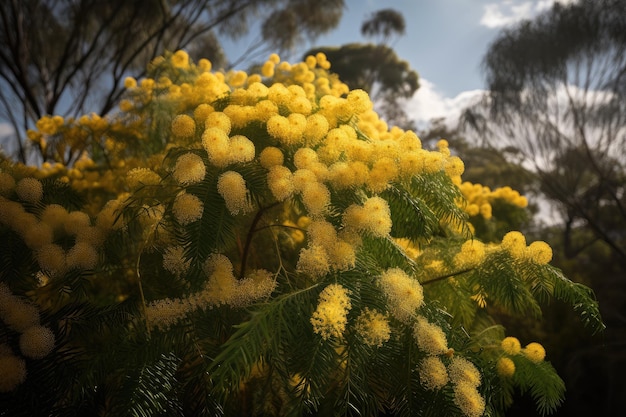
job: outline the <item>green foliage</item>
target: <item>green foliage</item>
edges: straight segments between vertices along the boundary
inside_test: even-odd
[[[0,381],[0,415],[126,415],[130,416],[339,415],[457,416],[504,415],[515,389],[530,392],[540,412],[552,412],[563,396],[563,385],[538,343],[512,353],[502,343],[505,333],[492,309],[522,316],[539,316],[541,304],[555,298],[569,303],[594,330],[603,326],[591,291],[568,281],[548,263],[553,253],[547,243],[526,244],[522,233],[507,234],[500,242],[482,243],[468,221],[458,161],[442,143],[437,151],[424,150],[415,134],[387,128],[370,110],[372,102],[363,91],[352,91],[323,69],[324,56],[307,59],[308,63],[281,66],[273,56],[264,66],[266,75],[217,74],[190,63],[180,50],[155,61],[153,71],[165,87],[152,88],[153,78],[130,89],[125,115],[108,122],[104,142],[110,166],[100,177],[78,178],[75,171],[50,172],[14,164],[0,172],[0,362],[5,379]],[[498,359],[510,355],[517,368],[510,381],[499,385]],[[123,145],[129,129],[146,143],[147,154]]]

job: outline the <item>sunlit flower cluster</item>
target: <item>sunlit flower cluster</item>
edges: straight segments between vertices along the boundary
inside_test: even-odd
[[[217,188],[219,193],[224,199],[226,206],[231,213],[231,214],[235,215],[241,212],[245,213],[251,210],[252,206],[250,200],[249,192],[246,187],[246,183],[243,177],[237,171],[226,171],[219,176],[217,184]]]
[[[159,329],[165,331],[193,312],[200,309],[204,310],[208,308],[225,304],[235,307],[245,306],[259,299],[269,296],[275,287],[274,275],[267,271],[259,269],[251,270],[244,278],[238,279],[233,272],[233,265],[227,257],[221,254],[213,254],[205,261],[203,270],[207,277],[206,283],[202,290],[181,298],[168,298],[152,301],[146,307],[147,322],[150,328]]]
[[[441,327],[433,323],[428,322],[428,320],[422,316],[418,316],[415,322],[413,330],[414,330],[414,336],[418,346],[422,351],[429,355],[439,355],[447,353],[449,349],[446,336]]]
[[[473,239],[465,242],[462,245],[459,252],[455,255],[454,262],[458,268],[472,268],[482,263],[486,255],[485,246],[481,241]]]
[[[467,203],[464,207],[465,211],[471,216],[481,216],[486,219],[492,218],[492,208],[491,204],[496,200],[501,200],[518,207],[523,208],[527,207],[528,203],[526,197],[520,195],[519,192],[514,190],[508,186],[503,187],[492,190],[488,187],[479,184],[475,184],[465,181],[460,184],[459,187]]]
[[[477,389],[481,382],[481,374],[473,363],[462,357],[458,356],[454,356],[448,366],[448,373],[451,381],[454,386],[454,399],[455,403],[464,414],[469,417],[478,417],[483,415],[486,406],[484,397],[479,393]]]
[[[348,290],[338,284],[330,284],[320,293],[319,298],[318,305],[310,320],[313,327],[314,332],[320,335],[323,339],[336,338],[341,338],[346,327],[347,321],[347,314],[351,307],[351,303]]]
[[[501,244],[502,248],[509,252],[512,257],[520,260],[525,259],[537,264],[542,265],[548,264],[552,259],[553,254],[552,249],[545,241],[536,241],[527,246],[525,236],[521,233],[517,231],[513,231],[507,233],[503,238]]]
[[[545,359],[546,353],[545,348],[540,344],[536,342],[531,342],[524,348],[522,352],[527,358],[533,362],[537,363],[541,362]]]
[[[497,360],[496,366],[496,370],[499,375],[504,378],[508,378],[514,375],[516,369],[515,364],[511,358],[507,357],[502,357]]]
[[[404,322],[408,322],[423,304],[424,300],[423,289],[418,281],[399,268],[391,268],[384,272],[381,276],[379,281],[382,289],[387,298],[390,310],[395,317]]]
[[[445,365],[439,356],[428,356],[421,360],[418,369],[421,383],[424,388],[431,390],[437,390],[443,388],[449,381],[448,373]]]

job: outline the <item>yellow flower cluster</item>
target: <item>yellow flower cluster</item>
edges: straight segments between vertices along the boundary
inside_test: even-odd
[[[398,268],[391,268],[384,272],[379,279],[380,285],[387,298],[389,307],[392,314],[399,320],[405,322],[409,322],[415,313],[424,303],[423,289],[419,282],[415,279],[410,277],[407,273]]]
[[[545,359],[546,353],[544,347],[540,344],[536,342],[531,342],[524,348],[523,353],[527,358],[533,362],[537,363],[541,362]]]
[[[238,214],[240,211],[245,214],[251,210],[252,206],[248,190],[246,187],[245,179],[237,171],[226,171],[219,176],[217,184],[217,188],[219,193],[224,199],[227,209],[234,215]]]
[[[444,387],[448,383],[449,379],[448,373],[446,367],[440,357],[436,356],[428,356],[420,362],[418,369],[420,378],[420,381],[423,387],[429,390],[438,390]]]
[[[496,364],[496,371],[501,377],[506,378],[510,377],[515,373],[516,367],[514,361],[508,356],[513,356],[522,354],[532,362],[538,363],[544,360],[546,353],[544,347],[540,344],[536,342],[529,343],[524,349],[521,348],[521,344],[517,338],[509,336],[502,340],[500,346],[503,352],[507,356],[503,356],[499,358]]]
[[[527,207],[528,203],[526,197],[520,195],[519,192],[514,190],[508,186],[498,188],[494,190],[480,184],[474,184],[466,181],[458,185],[467,203],[464,207],[465,211],[471,216],[481,216],[488,220],[492,217],[492,208],[491,203],[499,199],[518,207],[523,208]]]
[[[0,320],[10,329],[20,334],[19,339],[19,347],[23,356],[32,359],[41,359],[48,355],[55,348],[55,334],[48,328],[40,324],[39,311],[36,306],[14,295],[6,284],[0,282]],[[8,392],[13,390],[26,379],[26,365],[24,360],[13,353],[7,345],[0,345],[0,369],[2,376],[0,380],[0,392]]]
[[[486,256],[485,245],[477,240],[473,239],[465,242],[462,245],[459,252],[455,255],[454,260],[456,267],[465,269],[466,268],[473,268],[482,263]]]
[[[269,272],[261,269],[251,271],[242,279],[238,279],[234,276],[232,263],[227,257],[221,254],[212,254],[205,262],[203,270],[208,278],[202,290],[182,298],[169,298],[153,301],[146,306],[146,320],[150,328],[165,331],[191,313],[199,309],[205,309],[224,304],[230,305],[234,307],[242,307],[256,300],[269,296],[275,287],[274,275]]]
[[[172,208],[173,213],[177,221],[182,225],[186,225],[199,220],[202,216],[204,209],[204,205],[198,197],[190,193],[183,191],[181,191],[176,197],[173,203]]]
[[[330,270],[341,271],[354,267],[356,260],[355,244],[343,238],[349,238],[349,234],[343,233],[340,237],[333,225],[324,220],[313,220],[307,225],[308,247],[301,250],[297,266],[298,270],[311,276],[317,278],[327,274]]]
[[[351,307],[349,295],[349,291],[339,284],[330,284],[320,293],[318,305],[310,320],[313,327],[314,332],[318,334],[325,340],[332,337],[337,338],[341,338],[346,327],[347,321],[347,314]]]
[[[553,253],[551,248],[545,241],[536,241],[527,246],[526,245],[526,239],[523,234],[517,231],[513,231],[507,233],[503,238],[501,244],[502,248],[509,252],[512,257],[522,260],[525,259],[537,264],[542,265],[548,264],[552,259]]]
[[[355,326],[356,331],[367,345],[379,347],[390,338],[391,331],[387,317],[378,311],[365,307],[365,308],[358,317]]]
[[[206,174],[206,168],[201,157],[192,152],[181,155],[177,160],[172,175],[178,183],[182,185],[191,185],[199,182],[203,180]]]
[[[481,374],[473,363],[466,359],[455,355],[448,366],[448,372],[450,379],[454,386],[454,399],[455,403],[464,414],[469,417],[478,417],[483,415],[486,406],[484,397],[478,392],[477,388],[481,382]]]
[[[428,320],[422,316],[418,316],[415,322],[413,330],[414,336],[418,346],[421,350],[431,356],[444,354],[448,352],[447,338],[441,327],[433,323],[428,322]]]
[[[505,338],[501,341],[501,347],[504,352],[509,355],[516,355],[520,353],[521,351],[521,345],[518,339],[510,336]]]
[[[363,206],[353,204],[346,209],[343,216],[343,221],[345,228],[354,230],[358,232],[367,231],[376,236],[384,237],[390,233],[392,225],[390,210],[387,201],[379,197],[371,197],[364,202]]]
[[[516,369],[515,364],[511,358],[506,357],[502,357],[497,360],[496,366],[496,372],[503,378],[511,378],[514,374]]]

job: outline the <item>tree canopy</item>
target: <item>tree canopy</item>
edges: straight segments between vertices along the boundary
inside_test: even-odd
[[[492,131],[491,142],[498,146],[513,146],[519,149],[533,166],[545,196],[555,204],[565,225],[566,243],[573,227],[586,227],[613,252],[616,261],[626,268],[626,194],[625,185],[626,161],[623,150],[626,146],[626,51],[626,3],[618,0],[579,1],[565,6],[557,3],[551,10],[530,21],[525,21],[514,27],[503,31],[493,43],[484,59],[484,66],[489,92],[483,103],[466,114],[475,126],[482,126],[482,132]]]
[[[363,36],[371,38],[378,38],[378,43],[351,43],[335,47],[317,47],[306,52],[304,56],[323,52],[332,64],[331,71],[339,75],[340,79],[352,88],[365,90],[372,96],[377,105],[377,109],[388,123],[405,128],[414,128],[413,123],[405,112],[402,106],[403,100],[411,97],[419,87],[419,77],[417,72],[411,68],[408,62],[400,58],[389,44],[394,36],[404,36],[405,27],[404,16],[399,12],[392,9],[382,9],[374,13],[362,23],[361,32]]]
[[[10,152],[22,161],[32,157],[25,134],[44,115],[76,116],[91,111],[101,116],[107,114],[119,100],[123,90],[122,80],[129,75],[144,76],[145,63],[168,50],[187,49],[192,57],[208,57],[218,67],[226,63],[218,38],[224,36],[237,37],[247,32],[251,21],[262,21],[262,35],[254,46],[255,50],[278,51],[292,47],[304,37],[313,37],[336,26],[343,14],[344,0],[309,1],[239,0],[141,0],[137,1],[55,0],[11,0],[0,3],[0,117],[12,125],[14,134],[3,147],[3,152]],[[45,160],[50,158],[39,145],[39,158]]]

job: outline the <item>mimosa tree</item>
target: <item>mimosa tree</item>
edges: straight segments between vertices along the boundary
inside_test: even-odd
[[[115,117],[100,118],[91,114],[74,120],[46,115],[28,137],[62,162],[70,152],[81,156],[73,167],[51,162],[35,168],[4,161],[0,175],[0,415],[212,416],[217,415],[504,415],[516,389],[530,393],[541,413],[551,413],[563,399],[565,386],[548,361],[540,341],[518,341],[513,330],[500,327],[486,307],[539,318],[542,304],[556,298],[570,304],[593,332],[603,327],[591,290],[569,280],[549,264],[552,252],[545,242],[526,242],[522,234],[512,230],[499,242],[484,242],[474,235],[474,225],[493,221],[492,203],[522,209],[528,201],[510,188],[494,190],[462,181],[463,164],[442,139],[433,150],[424,149],[415,133],[387,126],[372,109],[372,101],[363,90],[351,90],[327,69],[331,66],[323,54],[307,57],[305,62],[290,64],[272,55],[258,74],[213,72],[207,59],[194,64],[183,50],[153,60],[144,79],[126,78],[127,95]]]

